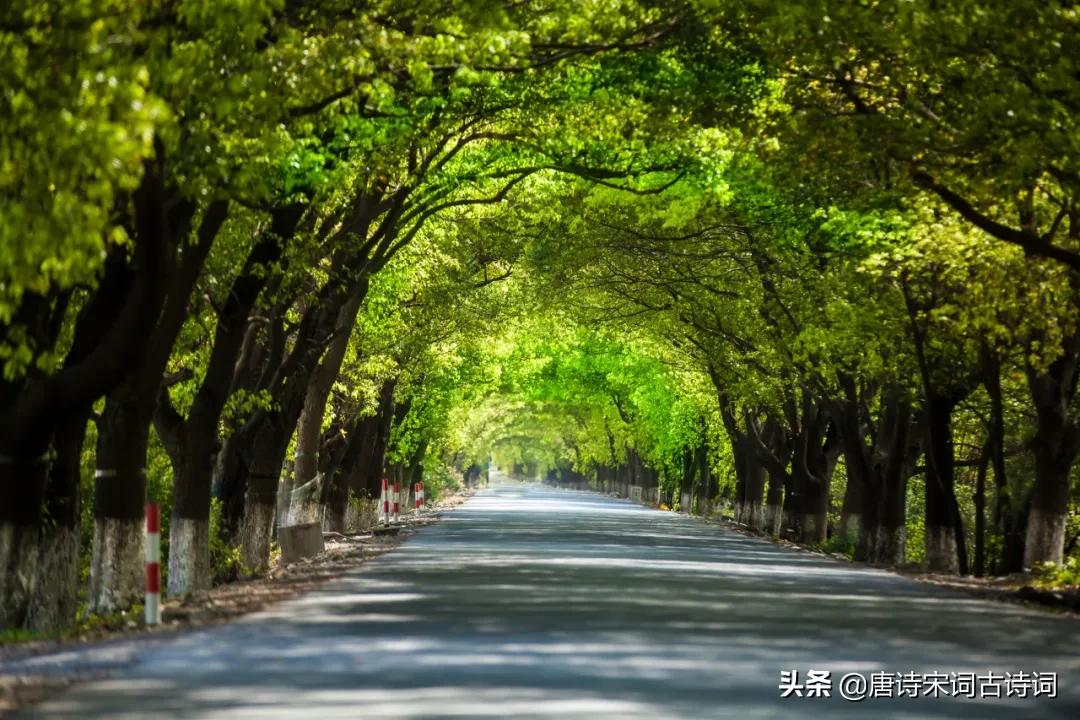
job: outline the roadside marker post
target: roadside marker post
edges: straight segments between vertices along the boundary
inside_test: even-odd
[[[379,511],[380,521],[388,523],[390,521],[389,494],[388,479],[384,477],[381,482],[381,494],[379,506]]]
[[[145,621],[147,625],[156,625],[161,623],[160,590],[160,506],[156,503],[146,503],[145,513],[146,527],[145,556],[146,584],[145,605]]]
[[[393,487],[393,516],[392,520],[396,523],[399,519],[400,505],[400,481],[395,480]]]

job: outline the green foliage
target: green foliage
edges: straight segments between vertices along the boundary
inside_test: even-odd
[[[365,532],[378,525],[379,507],[379,498],[363,498],[358,496],[350,489],[348,493],[346,519],[346,530],[352,532]]]
[[[908,484],[905,534],[906,532],[906,558],[909,563],[920,565],[925,561],[925,518],[923,502],[925,483],[922,476],[918,476],[911,479]]]
[[[56,631],[34,631],[18,628],[6,628],[0,631],[0,646],[45,640],[65,640],[108,633],[128,631],[143,624],[145,616],[143,603],[137,603],[128,608],[105,614],[91,613],[85,604],[80,605],[72,624]]]
[[[425,489],[425,499],[430,502],[437,502],[441,499],[461,490],[463,486],[461,476],[452,467],[440,462],[435,462],[425,466],[425,471],[423,480]]]
[[[9,323],[25,293],[45,294],[52,288],[67,288],[94,281],[108,245],[126,243],[127,237],[112,211],[118,198],[139,184],[143,160],[151,156],[155,127],[169,117],[163,103],[149,92],[150,74],[144,60],[133,56],[134,30],[142,15],[142,2],[25,2],[17,0],[4,8],[0,25],[0,84],[9,89],[0,103],[0,193],[5,198],[0,213],[0,323]],[[9,357],[5,375],[17,371]]]
[[[824,552],[835,555],[841,555],[850,559],[854,557],[856,546],[856,541],[853,537],[837,533],[831,536],[825,541],[819,545],[818,549]]]
[[[241,548],[229,543],[223,531],[223,504],[221,500],[212,497],[209,528],[209,541],[211,572],[211,576],[215,584],[233,581],[246,576],[251,573],[243,563]]]
[[[1068,354],[1078,325],[1080,101],[1075,43],[1080,15],[1071,5],[1030,0],[870,2],[645,3],[628,0],[492,4],[471,2],[287,3],[282,0],[135,2],[130,0],[10,1],[0,14],[0,397],[18,399],[33,380],[76,361],[75,323],[94,297],[107,261],[135,270],[139,189],[160,170],[171,207],[228,198],[231,210],[186,301],[186,320],[168,360],[166,393],[185,416],[208,372],[220,317],[251,248],[285,203],[308,207],[296,236],[283,239],[280,257],[251,271],[268,281],[252,313],[245,360],[295,351],[312,309],[360,286],[366,293],[344,360],[321,419],[324,439],[378,410],[383,388],[393,388],[394,418],[386,459],[394,469],[423,469],[431,500],[459,487],[462,471],[491,461],[594,474],[640,457],[679,504],[687,454],[704,446],[721,496],[734,497],[735,455],[721,407],[733,417],[777,420],[789,436],[799,429],[798,400],[809,397],[832,412],[841,400],[860,405],[859,440],[872,439],[882,386],[894,389],[918,411],[932,391],[963,397],[953,416],[963,468],[956,473],[958,508],[973,546],[973,463],[987,435],[987,366],[1000,367],[1009,457],[1001,497],[988,489],[988,518],[1025,507],[1034,476],[1032,380]],[[286,363],[235,379],[216,422],[223,438],[254,417],[283,411],[274,394],[296,369]],[[159,438],[152,432],[147,464],[149,495],[162,504],[166,558],[172,475]],[[239,551],[224,542],[221,502],[214,500],[210,548],[216,582],[243,576]],[[917,473],[907,485],[907,559],[923,561],[925,480]],[[89,426],[82,460],[81,492],[91,499],[96,427]],[[829,521],[836,527],[847,479],[843,466],[832,478]],[[991,561],[1003,555],[1000,516],[987,541]],[[92,543],[92,502],[82,502],[83,548]],[[171,238],[184,261],[194,254],[190,238]],[[1067,536],[1077,535],[1075,491]],[[849,553],[848,540],[835,539],[829,549]],[[1065,420],[1080,424],[1080,409],[1069,406]]]
[[[1062,564],[1044,563],[1034,569],[1033,583],[1040,587],[1051,588],[1075,588],[1080,587],[1080,559],[1071,556]]]

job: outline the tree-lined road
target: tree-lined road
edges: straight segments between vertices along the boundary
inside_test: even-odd
[[[488,717],[574,718],[674,718],[879,717],[912,718],[1080,717],[1080,635],[1075,621],[1004,604],[982,601],[876,570],[853,566],[731,533],[711,525],[604,496],[498,482],[398,549],[316,592],[236,622],[137,647],[130,662],[102,680],[80,685],[17,717],[126,720],[134,718],[220,718],[285,719]],[[847,672],[1058,672],[1058,699],[958,701],[920,697],[851,703],[836,698],[779,698],[780,671],[830,670],[835,680]]]

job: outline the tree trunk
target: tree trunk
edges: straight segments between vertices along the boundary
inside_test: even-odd
[[[869,500],[868,495],[876,496],[880,489],[877,478],[872,477],[872,463],[866,437],[869,418],[862,418],[860,395],[855,389],[855,383],[853,379],[841,375],[841,386],[846,388],[848,395],[845,402],[830,402],[830,415],[836,428],[845,460],[846,485],[841,507],[838,535],[846,542],[856,547],[864,534],[863,528],[866,523],[876,532],[878,521],[876,508],[871,517],[865,517],[866,505],[877,505]]]
[[[864,498],[866,491],[866,483],[864,477],[851,472],[849,467],[846,476],[846,483],[844,496],[842,501],[838,535],[853,545],[857,542],[862,533]]]
[[[270,546],[273,536],[277,493],[285,454],[296,418],[283,417],[276,412],[257,425],[247,447],[238,450],[244,466],[240,471],[244,487],[242,513],[233,544],[240,546],[243,566],[247,574],[262,575],[268,570]]]
[[[1005,461],[1005,433],[1004,404],[1000,378],[1001,372],[999,357],[984,345],[983,352],[983,382],[990,400],[990,418],[987,441],[994,478],[994,499],[992,521],[993,530],[1002,540],[1000,553],[993,566],[993,572],[1000,575],[1022,571],[1024,535],[1023,518],[1027,516],[1024,501],[1014,504],[1010,494]]]
[[[875,536],[870,546],[872,550],[867,553],[866,561],[890,565],[904,564],[906,557],[906,523],[907,483],[911,472],[898,462],[895,469],[885,474],[883,479],[881,496],[878,505],[878,524]]]
[[[767,417],[763,426],[753,413],[744,414],[745,433],[730,419],[725,419],[725,425],[730,436],[737,439],[742,448],[737,455],[742,457],[742,462],[736,464],[736,471],[742,468],[744,487],[742,502],[737,504],[735,511],[743,516],[743,523],[778,536],[784,527],[795,527],[796,521],[794,516],[795,498],[788,466],[792,459],[792,449],[787,430],[781,421],[773,417]],[[768,490],[765,508],[761,504],[761,496],[765,489],[765,476],[768,472]]]
[[[743,512],[747,495],[747,477],[746,454],[748,450],[743,442],[732,437],[731,442],[734,462],[735,478],[734,505],[733,514],[735,522],[744,523]]]
[[[218,433],[221,414],[237,380],[237,367],[245,363],[244,349],[252,347],[260,325],[249,318],[265,286],[282,271],[274,265],[280,260],[285,242],[294,234],[306,208],[296,204],[274,210],[268,227],[261,232],[249,251],[242,268],[231,284],[218,317],[211,353],[206,372],[186,418],[181,417],[173,407],[167,392],[160,391],[154,417],[155,427],[170,457],[173,473],[173,502],[170,521],[168,592],[171,596],[207,590],[211,585],[210,540],[209,534],[212,481],[221,445]]]
[[[766,422],[767,430],[763,433],[759,432],[757,419],[751,411],[744,412],[742,417],[744,428],[740,426],[734,403],[723,394],[719,394],[721,417],[730,441],[735,465],[736,482],[734,508],[735,521],[759,530],[766,528],[765,514],[761,503],[765,487],[765,467],[761,458],[772,452],[772,448],[755,446],[759,442],[767,442],[771,421]]]
[[[744,466],[743,474],[744,480],[744,494],[741,507],[737,508],[737,518],[742,518],[738,521],[756,530],[762,530],[766,527],[764,514],[763,499],[765,488],[765,469],[758,459],[755,453],[749,450],[743,452]]]
[[[158,301],[163,309],[149,338],[143,362],[118,386],[108,394],[99,428],[96,458],[94,519],[95,525],[88,603],[93,611],[104,613],[127,607],[144,598],[145,580],[143,538],[143,519],[146,496],[146,468],[149,433],[163,375],[176,340],[189,313],[189,298],[211,246],[228,216],[228,203],[216,200],[207,207],[193,242],[187,242],[190,217],[179,227],[168,227],[169,232],[178,234],[171,244],[176,250],[169,258],[167,282],[162,282]]]
[[[174,479],[169,534],[169,569],[167,581],[167,593],[176,596],[205,591],[211,587],[210,528],[211,483],[216,451],[216,438],[206,433],[197,438],[192,437],[184,449],[184,456],[174,466]]]
[[[697,460],[699,476],[699,486],[701,514],[707,517],[713,514],[716,491],[709,460],[708,444],[703,438],[697,449]],[[654,473],[651,468],[646,468],[646,478],[643,483],[643,488],[648,492],[655,486]]]
[[[805,544],[817,544],[825,541],[828,535],[829,483],[800,470],[794,470],[792,478],[795,496],[797,501],[794,508],[798,542]]]
[[[313,507],[318,515],[323,515],[327,529],[344,528],[350,490],[360,499],[379,498],[390,428],[394,415],[393,393],[397,380],[389,379],[380,388],[379,403],[375,415],[355,418],[350,427],[345,441],[332,456],[324,456],[325,450],[320,452],[319,471],[322,477],[320,492],[312,497],[314,501],[308,509],[309,514]],[[322,506],[327,508],[324,515],[321,510]],[[295,520],[298,514],[294,511],[292,515]]]
[[[973,573],[977,577],[983,577],[985,572],[986,539],[985,516],[985,483],[991,452],[989,444],[984,446],[977,469],[976,485],[974,495],[975,517],[974,559]]]
[[[54,456],[45,493],[45,516],[52,522],[42,537],[42,559],[38,567],[40,574],[38,586],[50,590],[40,598],[33,617],[33,626],[40,630],[50,630],[70,626],[75,620],[78,603],[80,576],[81,522],[81,462],[89,415],[88,411],[76,415],[59,426],[53,440]]]
[[[684,447],[682,451],[682,469],[679,481],[680,511],[684,513],[689,513],[692,503],[691,495],[693,482],[694,482],[693,475],[696,470],[692,451],[688,448]]]
[[[347,440],[347,445],[337,472],[347,479],[347,491],[351,490],[357,497],[368,499],[377,499],[381,491],[382,468],[372,471],[371,465],[376,454],[381,425],[383,421],[381,410],[375,415],[364,418],[355,425]]]
[[[329,437],[323,440],[319,453],[319,472],[322,477],[320,503],[324,509],[322,514],[324,531],[346,532],[348,508],[348,482],[342,467],[345,454],[349,448],[349,439],[360,424],[359,418],[353,418],[345,427],[337,424],[331,426]]]
[[[1022,571],[1024,567],[1024,553],[1030,504],[1029,494],[1017,505],[1010,504],[1007,510],[1002,513],[1001,520],[1002,550],[998,563],[995,568],[995,574],[1003,575]]]
[[[391,381],[384,384],[381,392],[379,410],[377,416],[376,432],[371,444],[370,451],[363,460],[365,467],[363,474],[364,488],[368,497],[378,498],[381,490],[381,482],[386,470],[386,460],[393,422],[397,409],[394,399],[395,382]],[[407,407],[411,404],[407,400],[401,404]]]
[[[340,333],[350,334],[367,289],[367,280],[363,276],[355,279],[351,287],[328,288],[322,300],[313,304],[302,319],[292,348],[280,366],[263,369],[276,406],[270,411],[258,411],[234,436],[228,446],[231,453],[240,455],[242,463],[232,459],[221,466],[227,471],[221,482],[227,526],[234,542],[241,546],[245,566],[250,573],[261,574],[267,569],[279,485],[288,444],[302,413],[307,391],[329,341]],[[335,377],[340,367],[340,361],[334,371]]]
[[[1068,491],[1072,458],[1052,457],[1036,458],[1036,479],[1028,512],[1024,549],[1024,568],[1032,568],[1046,562],[1061,564],[1064,558],[1065,528],[1068,505]]]
[[[300,501],[302,505],[306,503],[307,507],[292,508],[292,491],[316,480],[319,463],[318,455],[322,437],[322,425],[333,384],[339,374],[362,301],[366,293],[366,280],[363,289],[355,293],[341,309],[331,342],[309,382],[297,428],[296,454],[293,473],[286,474],[282,487],[282,511],[279,515],[279,523],[289,524],[314,521],[320,514],[319,501],[324,493],[317,490],[305,494]]]
[[[144,360],[146,348],[130,339],[151,337],[161,311],[162,287],[170,281],[170,256],[175,257],[178,242],[186,238],[194,206],[165,187],[164,150],[158,146],[154,159],[146,161],[142,181],[130,198],[135,214],[125,219],[133,241],[133,253],[119,247],[109,251],[102,280],[76,318],[72,340],[62,368],[50,374],[36,373],[11,381],[0,379],[0,464],[10,465],[6,473],[20,477],[19,483],[43,483],[39,488],[22,487],[10,489],[12,510],[0,519],[0,572],[8,575],[0,583],[0,616],[5,626],[55,629],[72,618],[76,574],[71,571],[78,547],[79,467],[67,456],[50,471],[41,459],[52,442],[63,457],[74,447],[80,447],[92,403],[121,383]],[[14,318],[36,340],[39,352],[55,346],[67,309],[67,292],[46,303],[34,293],[26,293]],[[49,571],[49,600],[28,602],[25,591],[36,586],[34,579],[18,573]],[[23,505],[31,496],[45,501],[50,517],[42,516],[40,506],[31,512]]]
[[[886,401],[888,394],[882,395],[881,418],[877,434],[870,431],[874,420],[865,410],[864,395],[853,376],[842,372],[836,374],[843,398],[830,403],[830,411],[843,450],[847,482],[841,513],[840,534],[855,540],[854,558],[865,561],[872,556],[880,527],[880,504],[883,483],[874,471],[879,465],[874,462],[874,449],[871,438],[884,432],[890,407]]]
[[[784,479],[784,475],[771,470],[768,474],[768,479],[763,529],[771,535],[777,537],[782,533],[783,525]]]
[[[869,562],[893,565],[903,563],[905,552],[906,486],[921,449],[913,429],[913,413],[904,389],[894,386],[886,387],[880,394],[880,411],[877,419],[870,416],[862,394],[858,391],[854,378],[840,374],[839,379],[844,395],[843,400],[833,403],[831,413],[843,445],[849,492],[853,483],[859,488],[857,495],[861,502],[858,512],[859,530],[856,536],[855,559]],[[850,499],[848,491],[845,495],[845,506]]]
[[[609,479],[610,468],[603,466],[598,466],[596,469],[597,485],[598,491],[602,493],[606,493],[610,492],[609,485]]]
[[[40,584],[42,577],[39,567],[51,528],[42,513],[50,468],[48,455],[43,450],[38,457],[13,457],[9,455],[0,456],[0,599],[0,628],[7,629],[21,628],[39,629],[40,625],[34,621],[41,602],[49,595]]]
[[[956,573],[967,574],[968,566],[962,526],[954,490],[954,445],[951,418],[958,400],[932,394],[927,400],[925,411],[926,417],[927,439],[925,497],[925,544],[927,569],[933,572]]]
[[[88,601],[93,612],[104,613],[126,608],[143,598],[145,589],[143,534],[144,509],[146,498],[146,465],[149,427],[153,400],[148,408],[132,382],[125,382],[108,397],[99,426],[94,489],[94,532]]]
[[[1030,568],[1044,562],[1062,563],[1063,559],[1065,525],[1069,501],[1070,473],[1080,447],[1080,429],[1071,411],[1076,390],[1080,352],[1080,330],[1066,340],[1060,357],[1054,361],[1046,371],[1028,370],[1029,386],[1037,417],[1036,433],[1030,444],[1035,458],[1035,479],[1030,498],[1023,560],[1024,568]]]
[[[836,425],[825,410],[823,403],[814,399],[809,392],[804,390],[800,402],[800,416],[792,454],[791,473],[793,504],[798,541],[807,544],[816,544],[824,541],[828,535],[829,485],[841,450]]]

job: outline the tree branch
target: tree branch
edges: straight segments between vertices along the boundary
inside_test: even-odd
[[[968,201],[960,195],[934,180],[930,175],[924,172],[915,172],[912,176],[913,183],[936,194],[966,220],[996,238],[1022,248],[1028,255],[1052,259],[1063,263],[1074,270],[1080,271],[1080,253],[1075,252],[1052,244],[1046,239],[1031,231],[1016,229],[994,220],[978,210]]]

